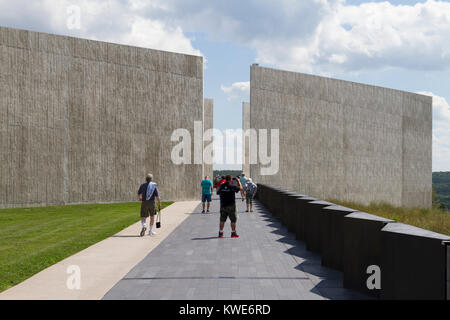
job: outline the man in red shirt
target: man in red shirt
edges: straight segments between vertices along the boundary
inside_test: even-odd
[[[216,189],[218,190],[221,184],[225,183],[226,181],[225,176],[222,176],[217,185],[216,184]]]

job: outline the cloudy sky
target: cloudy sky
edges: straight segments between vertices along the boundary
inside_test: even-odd
[[[432,1],[397,0],[381,1],[341,0],[239,0],[217,1],[189,0],[0,0],[0,25],[5,26],[67,35],[199,55],[203,55],[206,60],[205,73],[205,96],[215,100],[215,127],[219,129],[241,128],[241,101],[249,101],[249,66],[255,62],[265,66],[309,73],[426,94],[434,96],[433,111],[433,171],[450,171],[450,1]],[[79,25],[73,18],[79,10]]]

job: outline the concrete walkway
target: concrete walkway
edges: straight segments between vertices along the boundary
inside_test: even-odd
[[[230,238],[230,229],[228,221],[225,231],[225,238],[217,239],[219,215],[219,202],[217,198],[213,200],[212,214],[202,215],[200,207],[119,282],[105,295],[104,299],[263,299],[365,299],[366,297],[342,287],[342,273],[321,266],[320,256],[307,251],[304,243],[295,240],[294,235],[290,233],[260,205],[256,204],[255,213],[245,213],[244,203],[238,201],[239,218],[238,223],[238,231],[240,238]]]
[[[143,259],[156,247],[181,223],[191,214],[198,205],[200,201],[191,201],[187,202],[177,202],[162,210],[163,228],[157,229],[158,235],[151,237],[146,235],[142,238],[138,236],[141,226],[139,222],[125,229],[117,234],[94,245],[42,271],[30,278],[0,294],[0,300],[5,299],[100,299],[139,262]],[[68,266],[79,266],[81,273],[81,290],[69,290],[66,283],[70,275],[67,271]],[[138,220],[140,212],[135,212]]]

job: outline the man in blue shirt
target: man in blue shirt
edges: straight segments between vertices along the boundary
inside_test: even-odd
[[[207,213],[210,213],[210,209],[211,197],[213,188],[213,184],[209,177],[210,176],[206,176],[204,180],[203,179],[201,183],[202,191],[202,209],[203,207],[202,213],[205,213],[205,204],[207,201]]]
[[[141,202],[141,211],[140,213],[141,217],[142,229],[140,235],[141,237],[145,235],[146,227],[146,220],[150,215],[150,220],[149,235],[151,236],[157,234],[153,230],[154,221],[154,217],[157,212],[155,204],[155,197],[158,202],[158,210],[161,210],[161,201],[156,183],[152,182],[153,178],[153,174],[148,174],[146,178],[146,183],[141,185],[138,191],[138,198]]]
[[[241,195],[242,201],[244,201],[246,193],[246,189],[244,188],[246,188],[247,178],[245,175],[245,173],[242,173],[239,179],[242,187],[243,189],[241,191]]]

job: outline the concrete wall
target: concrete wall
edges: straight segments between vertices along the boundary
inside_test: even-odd
[[[204,131],[215,128],[214,127],[213,115],[214,113],[213,111],[214,107],[214,103],[213,99],[204,99],[204,114],[203,123]],[[213,178],[213,164],[209,164],[205,163],[203,165],[203,176],[207,175],[211,177],[212,180]],[[204,142],[205,146],[210,145],[212,140]]]
[[[242,118],[243,124],[242,122],[243,138],[243,161],[242,170],[246,175],[247,177],[251,177],[249,155],[250,157],[250,137],[245,135],[246,131],[251,128],[250,125],[250,103],[246,102],[242,102]]]
[[[368,203],[372,201],[385,201],[395,205],[431,207],[432,97],[389,89],[322,77],[265,68],[253,65],[251,69],[251,127],[257,129],[280,129],[280,170],[275,176],[260,176],[260,164],[251,165],[251,172],[257,182],[279,185],[289,189],[323,199],[337,199]]]
[[[0,207],[89,202],[102,202],[135,200],[137,189],[147,172],[152,172],[161,190],[163,199],[195,199],[198,192],[198,183],[202,173],[202,164],[174,166],[170,157],[173,144],[170,140],[171,134],[175,128],[187,128],[193,137],[194,120],[202,122],[203,104],[203,57],[192,56],[114,44],[0,27],[0,180]]]

